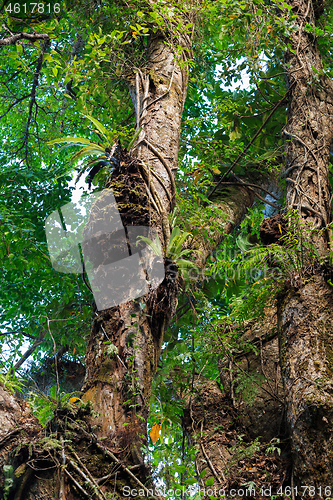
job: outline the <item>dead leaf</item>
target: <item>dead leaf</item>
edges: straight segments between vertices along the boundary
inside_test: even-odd
[[[80,399],[77,397],[72,397],[69,399],[69,403],[74,404],[76,404],[80,402]]]
[[[159,438],[160,428],[161,430],[161,425],[155,422],[149,434],[154,445],[156,443]]]

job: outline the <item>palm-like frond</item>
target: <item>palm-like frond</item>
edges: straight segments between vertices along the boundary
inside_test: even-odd
[[[84,116],[92,122],[96,127],[100,133],[106,140],[108,142],[110,142],[110,138],[112,140],[110,136],[111,135],[104,126],[103,124],[96,119],[91,116],[87,115],[82,115]]]
[[[190,260],[180,258],[193,253],[199,253],[199,250],[186,249],[182,249],[184,242],[193,234],[186,232],[181,232],[180,227],[175,227],[172,231],[166,253],[166,258],[173,260],[176,264],[178,269],[182,276],[185,283],[185,290],[187,290],[189,286],[189,281],[192,276],[190,276],[190,271],[195,271],[196,276],[198,272],[198,267]],[[154,252],[156,256],[162,257],[162,249],[160,241],[157,234],[154,241],[146,237],[140,236],[137,239],[137,245],[140,241],[144,241]]]
[[[68,137],[58,138],[48,142],[47,145],[52,146],[55,144],[61,144],[66,143],[71,146],[94,146],[94,147],[102,149],[99,145],[93,142],[88,139],[79,137],[70,136]]]
[[[101,161],[105,161],[105,154],[104,156],[100,156],[96,158],[94,158],[88,161],[79,172],[76,178],[75,183],[76,185],[77,183],[81,177],[87,170],[88,169]]]
[[[172,231],[166,254],[166,257],[177,260],[183,255],[190,253],[190,251],[186,250],[181,250],[184,243],[189,236],[192,236],[191,233],[185,232],[180,231],[179,227],[175,227]]]
[[[159,237],[156,234],[155,241],[153,241],[150,239],[146,237],[142,236],[138,236],[137,239],[136,246],[141,241],[145,242],[153,251],[156,256],[162,257],[162,249]]]
[[[58,138],[48,142],[49,147],[58,144],[63,144],[67,147],[74,146],[81,146],[81,149],[73,154],[71,158],[71,163],[75,163],[86,157],[91,157],[96,156],[85,163],[79,173],[76,179],[76,183],[85,171],[99,161],[107,160],[105,150],[110,147],[110,144],[113,140],[113,133],[107,131],[107,129],[96,119],[88,115],[83,115],[95,125],[98,131],[105,140],[105,144],[98,144],[86,138],[70,136],[66,137]]]

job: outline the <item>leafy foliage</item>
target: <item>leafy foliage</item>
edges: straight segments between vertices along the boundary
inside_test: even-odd
[[[57,386],[53,386],[48,397],[43,392],[39,391],[31,392],[29,397],[29,401],[34,413],[37,417],[40,423],[44,426],[55,416],[56,412],[62,409],[69,410],[70,412],[75,414],[76,410],[82,403],[78,397],[74,396],[75,393],[59,393]]]
[[[128,83],[146,62],[149,35],[165,33],[180,62],[183,54],[177,39],[197,30],[194,54],[190,61],[189,88],[184,110],[181,135],[180,167],[177,176],[177,224],[172,231],[166,257],[175,261],[186,282],[189,271],[195,268],[188,245],[193,238],[208,249],[220,227],[221,214],[207,194],[261,127],[261,133],[234,168],[234,175],[257,182],[278,175],[283,160],[281,130],[287,121],[286,104],[282,103],[267,123],[267,116],[286,93],[282,56],[288,44],[288,36],[295,28],[295,15],[286,1],[201,1],[194,8],[199,18],[198,29],[189,22],[175,24],[178,11],[187,9],[188,2],[95,2],[75,0],[63,3],[60,15],[41,15],[37,12],[21,16],[1,9],[1,39],[15,32],[45,33],[49,42],[19,43],[1,47],[3,57],[0,68],[0,127],[3,144],[0,154],[0,258],[1,264],[0,311],[1,327],[0,346],[1,362],[5,375],[0,375],[0,382],[14,391],[22,387],[9,373],[19,357],[40,338],[41,342],[32,354],[32,368],[39,368],[45,357],[55,356],[55,349],[65,348],[69,360],[83,357],[93,313],[93,300],[81,277],[56,273],[51,266],[44,231],[45,218],[52,212],[70,201],[73,189],[69,185],[74,162],[83,171],[106,157],[105,152],[118,139],[129,148],[135,135]],[[263,205],[257,205],[247,213],[243,222],[208,259],[201,283],[183,288],[174,322],[167,332],[158,371],[154,382],[149,430],[155,425],[160,426],[159,439],[145,450],[151,464],[156,466],[155,479],[161,478],[169,486],[195,483],[194,449],[184,437],[182,422],[184,402],[192,394],[195,375],[200,374],[209,379],[219,379],[218,364],[237,348],[251,348],[240,343],[245,323],[264,314],[264,309],[284,286],[297,286],[321,264],[313,242],[315,232],[301,224],[295,213],[288,214],[289,228],[280,245],[259,246],[259,228],[263,218]],[[71,393],[61,394],[55,386],[48,395],[37,392],[30,398],[40,421],[45,425],[57,409],[70,405]],[[326,75],[332,74],[332,9],[327,8],[318,28],[303,27],[317,37],[324,58]],[[261,380],[238,374],[236,394],[249,402],[255,399],[255,388]],[[245,446],[240,439],[234,449],[235,459],[255,453],[260,443]],[[162,251],[157,242],[142,238],[160,256]],[[11,487],[12,471],[7,469],[6,495]],[[74,154],[66,147],[49,149],[55,144],[77,147]],[[117,353],[108,345],[108,353],[111,358]]]

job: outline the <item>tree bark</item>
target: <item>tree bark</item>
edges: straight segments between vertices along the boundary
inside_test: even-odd
[[[333,326],[332,313],[333,297],[331,288],[321,276],[314,276],[296,290],[291,288],[281,299],[279,306],[280,355],[286,398],[286,416],[292,443],[292,448],[295,486],[314,486],[317,498],[325,498],[324,487],[333,485],[333,465],[331,453],[333,434],[332,419],[333,415],[332,380],[332,344]],[[311,498],[311,492],[306,492],[305,498]]]
[[[331,118],[333,111],[333,85],[323,71],[322,59],[314,35],[304,30],[306,24],[315,27],[315,7],[319,8],[319,4],[300,0],[290,2],[293,13],[297,14],[298,29],[290,35],[291,50],[287,52],[285,57],[287,80],[290,93],[288,115],[288,121],[283,133],[286,138],[286,165],[285,176],[287,188],[286,208],[297,209],[302,217],[313,224],[318,229],[324,228],[331,220],[331,190],[328,177],[330,152],[333,136],[333,129]],[[327,253],[328,232],[324,231],[318,239],[317,247],[323,254]]]
[[[92,401],[94,410],[101,414],[94,422],[96,435],[106,437],[120,450],[129,448],[131,452],[127,460],[129,465],[143,464],[143,457],[140,449],[146,440],[146,426],[152,378],[159,358],[164,332],[177,304],[178,281],[166,271],[166,278],[156,290],[152,289],[137,301],[131,301],[98,313],[88,345],[86,361],[87,375],[84,390],[84,400]],[[168,215],[174,206],[175,186],[174,176],[177,170],[181,117],[186,94],[188,76],[161,33],[150,36],[146,68],[136,72],[130,80],[130,90],[136,114],[137,130],[141,130],[129,156],[123,153],[107,187],[113,189],[124,226],[144,226],[156,229],[164,250],[170,237]],[[186,58],[191,50],[188,40],[183,41],[183,62],[186,67]],[[112,359],[107,355],[109,341],[116,347],[117,355]],[[90,225],[98,215],[92,212]]]
[[[318,12],[323,10],[323,4],[298,0],[290,2],[293,13],[297,15],[297,30],[290,35],[291,50],[286,53],[286,71],[290,94],[288,121],[284,133],[286,140],[286,171],[287,194],[286,209],[297,209],[301,218],[300,231],[307,231],[301,253],[307,252],[309,257],[302,270],[303,275],[298,282],[292,280],[281,295],[278,308],[281,366],[286,395],[286,411],[293,456],[293,473],[295,487],[310,486],[315,489],[304,491],[304,498],[311,498],[311,493],[318,498],[326,498],[324,488],[332,485],[333,478],[331,453],[329,449],[332,439],[332,420],[333,401],[330,387],[331,381],[332,289],[324,280],[314,252],[308,252],[309,244],[306,240],[312,239],[322,258],[328,254],[329,231],[323,229],[331,220],[331,191],[329,181],[329,157],[333,134],[333,129],[331,117],[333,112],[332,83],[324,74],[322,60],[314,35],[304,30],[306,23],[314,27]],[[307,223],[316,228],[311,234],[305,228]],[[296,276],[297,270],[290,270]]]
[[[276,308],[269,308],[263,321],[252,321],[244,326],[239,326],[240,331],[245,330],[241,338],[243,344],[249,342],[257,347],[257,353],[236,348],[237,352],[228,347],[228,330],[217,331],[217,337],[220,342],[220,358],[218,362],[223,390],[217,382],[198,376],[195,379],[193,392],[189,398],[184,413],[184,426],[197,450],[197,467],[200,477],[199,484],[205,497],[231,495],[238,500],[250,495],[249,487],[243,486],[249,483],[255,484],[255,498],[262,499],[267,498],[269,487],[274,494],[282,486],[290,485],[290,460],[285,452],[281,457],[276,453],[266,453],[267,447],[277,438],[283,437],[284,394],[279,366],[278,342],[276,328]],[[240,375],[243,381],[249,379],[242,392],[237,391]]]

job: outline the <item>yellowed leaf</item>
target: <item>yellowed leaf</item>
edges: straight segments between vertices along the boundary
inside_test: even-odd
[[[155,422],[149,434],[154,445],[156,443],[159,438],[160,428],[161,430],[161,425]]]
[[[69,399],[69,403],[74,404],[78,403],[80,400],[78,397],[72,397]]]

